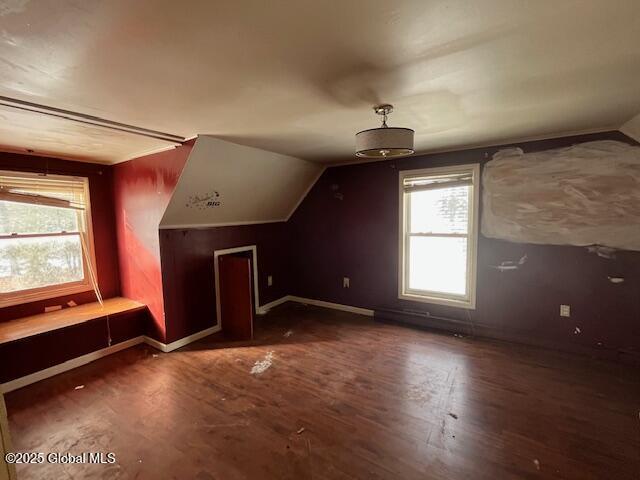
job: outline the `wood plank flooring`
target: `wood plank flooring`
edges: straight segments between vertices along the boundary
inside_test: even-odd
[[[230,480],[242,479],[640,479],[640,374],[632,367],[503,343],[447,335],[374,322],[371,318],[288,303],[259,319],[252,343],[230,343],[213,336],[166,355],[143,345],[6,395],[14,447],[19,451],[54,452],[115,452],[117,463],[110,465],[18,465],[20,480],[102,478]]]

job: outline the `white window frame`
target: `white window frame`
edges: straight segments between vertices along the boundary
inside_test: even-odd
[[[41,182],[43,178],[50,178],[54,180],[71,180],[83,182],[85,233],[85,241],[91,265],[87,265],[87,256],[83,253],[82,257],[83,261],[84,277],[82,281],[65,283],[7,293],[0,293],[0,308],[71,295],[94,290],[94,286],[91,278],[92,272],[97,282],[97,275],[93,231],[92,226],[91,209],[88,177],[83,177],[48,174],[44,177],[37,173],[12,171],[0,171],[0,175],[17,177],[23,179],[32,178]],[[0,238],[39,237],[69,235],[75,235],[75,233],[60,233],[29,234],[25,235],[0,235]],[[78,235],[82,236],[82,231]]]
[[[399,233],[398,294],[399,299],[470,309],[475,309],[476,303],[476,280],[479,206],[480,176],[480,164],[467,164],[452,166],[399,171]],[[470,195],[469,224],[466,236],[468,240],[467,249],[467,282],[466,295],[462,296],[437,292],[410,290],[408,286],[409,267],[408,248],[409,235],[407,229],[410,207],[406,201],[407,195],[404,191],[404,182],[406,178],[436,175],[461,174],[459,173],[472,173],[472,181]],[[443,235],[433,234],[434,237],[452,235]]]

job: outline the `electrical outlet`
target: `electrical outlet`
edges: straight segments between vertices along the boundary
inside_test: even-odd
[[[570,305],[560,305],[560,316],[563,317],[570,317]]]
[[[343,277],[343,288],[350,288],[350,278],[348,277]]]
[[[267,282],[268,286],[272,286],[273,284],[273,279],[272,275],[269,275],[267,278]]]

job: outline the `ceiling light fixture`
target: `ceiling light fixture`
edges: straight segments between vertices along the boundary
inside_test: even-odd
[[[373,108],[376,114],[381,115],[383,119],[381,127],[362,131],[356,134],[356,156],[367,158],[386,158],[410,155],[414,153],[414,130],[408,128],[390,127],[387,126],[387,117],[393,110],[393,106],[389,104],[378,105]]]

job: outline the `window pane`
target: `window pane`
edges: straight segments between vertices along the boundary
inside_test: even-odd
[[[409,237],[409,274],[408,285],[409,289],[460,295],[466,295],[467,247],[467,239],[455,237]]]
[[[420,191],[409,192],[411,203],[409,225],[407,231],[411,233],[467,233],[469,209],[468,201],[469,197],[469,186],[454,187]]]
[[[0,235],[8,235],[14,233],[24,234],[35,233],[56,233],[64,231],[69,232],[78,231],[78,219],[77,210],[37,205],[27,204],[5,201],[0,201]]]
[[[71,236],[4,239],[0,239],[0,293],[5,293],[66,283],[80,281],[84,279],[84,272],[80,239],[78,235]]]

